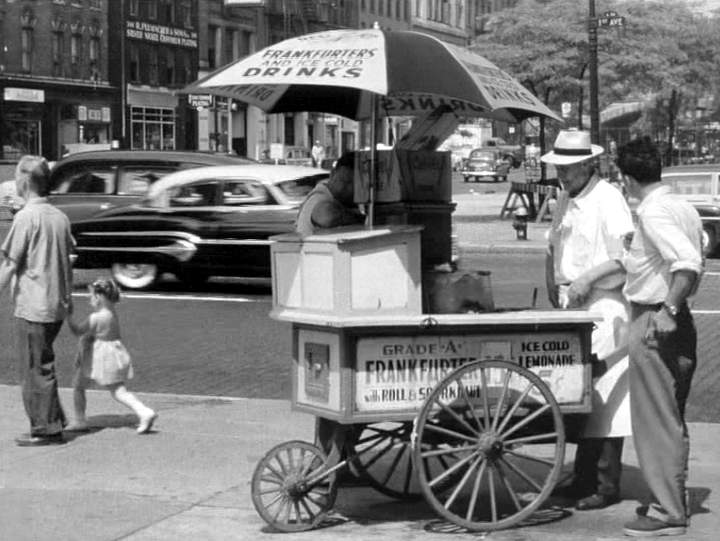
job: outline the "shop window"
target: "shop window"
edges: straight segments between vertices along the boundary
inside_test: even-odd
[[[131,107],[131,131],[132,135],[131,148],[136,149],[163,150],[170,150],[175,148],[175,115],[173,109],[159,108]]]

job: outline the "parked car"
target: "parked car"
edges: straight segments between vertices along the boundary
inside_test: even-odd
[[[703,251],[705,255],[714,255],[718,250],[718,242],[720,238],[720,190],[719,186],[720,170],[720,164],[704,164],[702,165],[694,165],[674,166],[663,169],[662,176],[663,182],[671,186],[674,193],[694,205],[700,215],[703,226]]]
[[[292,231],[298,207],[316,183],[329,177],[329,171],[301,166],[255,164],[251,165],[205,167],[171,173],[151,185],[142,203],[106,210],[89,219],[71,224],[77,244],[76,268],[110,268],[113,276],[124,288],[137,289],[150,286],[165,272],[172,273],[188,284],[202,283],[210,276],[270,277],[269,236]]]
[[[489,178],[495,181],[506,181],[510,168],[510,163],[501,152],[491,149],[480,148],[472,151],[465,162],[461,172],[465,183],[471,180],[478,181],[483,178]]]
[[[255,163],[253,159],[223,154],[189,151],[100,150],[71,154],[56,162],[51,171],[51,202],[66,213],[72,222],[88,218],[103,210],[140,201],[145,194],[149,186],[159,179],[175,171],[204,166],[219,165],[246,164]]]
[[[505,158],[510,164],[514,168],[520,167],[523,163],[525,152],[521,145],[512,145],[505,142],[505,140],[499,137],[490,137],[483,144],[482,148],[491,148],[502,153]]]

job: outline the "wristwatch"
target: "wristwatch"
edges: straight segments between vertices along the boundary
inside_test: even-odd
[[[677,306],[672,304],[668,304],[667,302],[663,302],[662,306],[670,316],[674,319],[675,319],[678,313],[678,308]]]

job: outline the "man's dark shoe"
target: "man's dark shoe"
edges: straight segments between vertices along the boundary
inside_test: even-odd
[[[25,434],[15,439],[16,444],[21,447],[45,446],[63,444],[66,442],[61,433],[43,436],[34,436],[27,434]]]
[[[586,497],[592,494],[592,490],[589,490],[574,484],[569,484],[567,485],[559,486],[554,489],[551,494],[554,497],[570,500],[578,500]]]
[[[575,505],[575,509],[582,511],[603,509],[609,506],[617,503],[621,500],[619,496],[613,496],[596,493],[578,500]]]
[[[683,535],[686,531],[686,526],[681,524],[670,524],[652,517],[640,515],[634,520],[625,524],[623,530],[625,535],[633,537],[646,537],[669,536]]]

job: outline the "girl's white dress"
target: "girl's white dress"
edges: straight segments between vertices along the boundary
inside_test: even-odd
[[[91,313],[88,319],[89,331],[81,337],[77,363],[79,371],[83,377],[88,378],[100,385],[109,385],[124,382],[133,377],[133,370],[131,358],[127,350],[120,340],[119,322],[115,313],[110,310],[105,309]]]

